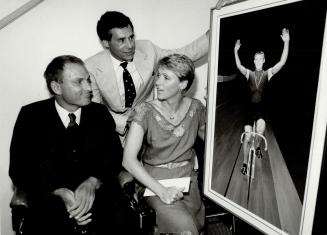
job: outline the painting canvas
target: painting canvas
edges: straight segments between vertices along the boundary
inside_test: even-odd
[[[205,160],[204,189],[205,195],[237,216],[263,232],[270,234],[309,234],[311,230],[318,184],[326,126],[326,77],[326,29],[326,1],[286,0],[248,0],[218,9],[211,9],[211,34],[208,81],[207,126]],[[263,63],[262,71],[266,73],[266,81],[256,64],[256,52],[261,52]],[[260,93],[260,109],[252,109],[254,92]],[[285,37],[289,39],[289,44],[286,63],[283,59]],[[235,53],[235,47],[243,69],[238,68]],[[249,122],[249,113],[252,130],[244,129]],[[263,133],[260,128],[262,124],[259,119],[264,120]],[[251,84],[251,72],[254,78]],[[252,89],[252,85],[258,88]],[[263,88],[259,85],[265,84]]]

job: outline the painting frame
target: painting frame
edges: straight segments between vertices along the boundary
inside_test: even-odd
[[[326,24],[324,23],[321,38],[322,46],[320,59],[317,65],[319,69],[317,80],[316,95],[313,110],[313,119],[311,132],[310,147],[308,155],[307,167],[304,192],[301,211],[297,228],[293,231],[289,230],[287,225],[279,227],[275,225],[246,209],[213,189],[212,182],[214,170],[213,165],[215,154],[215,134],[216,117],[220,114],[216,112],[219,76],[219,60],[221,55],[220,42],[223,36],[220,31],[222,23],[227,20],[240,15],[255,14],[268,9],[286,6],[291,6],[296,3],[306,3],[306,0],[248,0],[218,9],[211,9],[211,23],[210,44],[208,70],[208,88],[207,111],[207,125],[205,149],[204,176],[204,195],[233,214],[259,230],[267,234],[311,234],[315,209],[315,207],[324,147],[327,121],[327,101],[326,97],[327,91],[327,39],[326,35],[327,29]],[[324,22],[326,21],[326,12],[324,15]],[[234,32],[239,29],[233,28]]]

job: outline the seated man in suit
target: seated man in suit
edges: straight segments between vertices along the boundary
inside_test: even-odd
[[[134,220],[128,218],[130,212],[127,204],[123,200],[121,189],[118,184],[117,175],[121,168],[122,154],[122,149],[120,141],[115,129],[115,122],[105,106],[90,101],[92,95],[89,74],[82,60],[74,56],[66,55],[54,58],[47,67],[44,73],[48,89],[54,97],[27,105],[21,108],[14,128],[10,150],[10,163],[9,174],[15,186],[27,193],[31,213],[26,228],[31,234],[74,234],[85,230],[85,225],[94,234],[104,234],[111,231],[120,231],[120,234],[135,234]]]

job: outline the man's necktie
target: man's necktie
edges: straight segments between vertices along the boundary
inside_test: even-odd
[[[71,113],[68,114],[70,121],[67,127],[68,140],[68,144],[70,145],[74,152],[76,151],[78,140],[79,135],[78,132],[78,124],[76,122],[76,118],[75,114]]]
[[[120,64],[121,67],[122,65],[123,71],[123,77],[125,93],[125,107],[132,107],[132,105],[136,96],[136,92],[134,84],[132,78],[130,74],[126,68],[127,67],[127,63],[126,61]]]
[[[67,128],[71,128],[75,126],[79,126],[78,125],[76,122],[76,117],[74,113],[70,113],[68,114],[70,121]]]

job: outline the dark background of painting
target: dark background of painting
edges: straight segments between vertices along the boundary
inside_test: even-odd
[[[235,16],[220,19],[219,57],[218,74],[227,75],[238,73],[234,58],[234,46],[237,39],[241,40],[241,46],[239,53],[242,64],[247,68],[254,70],[253,56],[255,52],[261,50],[265,52],[266,61],[264,70],[274,66],[279,60],[282,52],[283,42],[280,36],[283,28],[289,29],[291,38],[288,59],[283,69],[270,80],[265,100],[268,114],[268,120],[271,124],[284,158],[301,200],[303,200],[313,121],[316,95],[319,73],[327,0],[307,0]],[[235,92],[239,93],[240,100],[244,100],[244,92],[240,92],[238,88]],[[240,78],[245,80],[245,76],[237,76]]]

